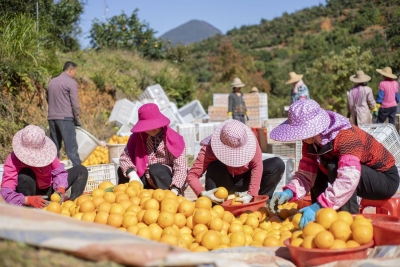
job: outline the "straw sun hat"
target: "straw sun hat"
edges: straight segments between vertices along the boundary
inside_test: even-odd
[[[238,88],[243,87],[246,85],[242,83],[241,79],[236,77],[231,84],[231,88],[236,88],[234,87]]]
[[[258,88],[256,87],[252,87],[250,92],[257,92],[255,93],[259,92]]]
[[[57,156],[57,150],[56,146],[52,140],[46,136],[44,130],[37,126],[33,125],[29,125],[19,131],[14,135],[12,143],[13,151],[16,157],[22,162],[27,165],[34,167],[43,167],[48,165],[52,163]]]
[[[386,77],[393,79],[397,79],[397,76],[392,73],[392,69],[390,67],[386,67],[382,70],[380,69],[376,69],[377,72]]]
[[[295,72],[290,72],[289,75],[289,80],[284,84],[290,84],[300,81],[303,77],[304,76],[300,74],[296,74]]]
[[[365,74],[362,70],[358,70],[354,76],[353,74],[350,78],[350,82],[351,81],[355,83],[362,83],[367,82],[371,80],[371,77]]]

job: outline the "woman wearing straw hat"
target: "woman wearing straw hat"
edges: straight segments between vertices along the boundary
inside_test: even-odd
[[[355,125],[370,124],[371,120],[370,110],[372,110],[374,113],[377,112],[376,105],[373,95],[372,89],[367,86],[367,82],[371,80],[371,77],[365,74],[362,70],[358,70],[355,75],[350,76],[350,81],[354,82],[356,85],[347,92],[347,109],[348,115],[347,117],[351,119]]]
[[[380,82],[379,87],[378,95],[376,100],[377,106],[379,110],[378,115],[378,123],[384,123],[387,117],[389,119],[389,123],[395,125],[395,120],[397,109],[397,105],[400,100],[398,92],[399,86],[396,80],[398,78],[392,73],[392,69],[390,67],[386,67],[382,70],[377,68],[376,71],[382,75],[383,81]]]
[[[302,229],[307,223],[314,220],[316,212],[321,208],[328,207],[338,210],[344,210],[354,214],[359,212],[359,207],[357,201],[357,196],[368,199],[377,200],[389,198],[395,194],[399,185],[399,175],[393,155],[379,142],[375,138],[356,126],[351,124],[348,119],[332,111],[326,111],[320,107],[318,103],[312,100],[296,101],[291,105],[288,114],[288,120],[271,131],[270,137],[275,140],[284,142],[302,140],[302,157],[299,164],[299,168],[288,185],[284,187],[284,191],[273,195],[268,207],[275,212],[277,205],[290,201],[301,199],[310,191],[313,204],[299,211],[303,213],[300,223]]]
[[[124,183],[133,181],[137,181],[141,183],[145,189],[169,189],[177,195],[184,193],[187,170],[187,162],[185,144],[182,136],[169,127],[170,120],[161,113],[157,105],[152,103],[148,103],[140,107],[138,111],[139,120],[131,130],[132,134],[129,139],[126,147],[120,157],[118,171],[119,183]]]
[[[55,192],[61,196],[61,203],[64,199],[66,190],[72,186],[70,199],[74,200],[82,194],[85,188],[88,176],[88,170],[83,165],[77,165],[65,171],[64,166],[57,157],[57,148],[50,138],[46,137],[44,132],[40,127],[33,125],[28,125],[14,135],[12,144],[13,150],[7,158],[4,166],[4,170],[0,193],[3,199],[8,203],[19,206],[31,206],[35,208],[44,208],[48,203],[47,199]]]
[[[255,136],[249,127],[235,120],[227,120],[222,123],[214,130],[213,134],[201,141],[202,147],[194,163],[187,176],[187,181],[197,196],[204,196],[209,198],[216,203],[222,203],[223,199],[216,198],[214,195],[218,187],[225,187],[229,193],[242,197],[237,200],[248,204],[254,196],[261,195],[266,195],[271,197],[277,185],[281,179],[285,168],[284,162],[278,157],[270,158],[263,161],[260,147]],[[205,188],[201,184],[199,179],[206,171]]]
[[[295,73],[296,72],[290,72],[289,75],[289,80],[284,84],[292,84],[291,96],[292,102],[292,103],[299,100],[305,100],[310,99],[309,92],[307,87],[302,80],[303,76],[303,75]]]
[[[236,120],[240,121],[245,124],[246,123],[245,118],[245,114],[247,118],[247,120],[249,120],[247,110],[244,99],[244,96],[242,92],[241,93],[241,88],[245,86],[239,78],[235,78],[232,83],[231,86],[232,90],[233,90],[230,94],[228,98],[228,118],[232,118]]]
[[[259,91],[257,87],[252,87],[250,91],[250,93],[254,93],[253,94],[259,93]]]

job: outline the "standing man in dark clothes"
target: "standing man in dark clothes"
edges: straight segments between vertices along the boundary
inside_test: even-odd
[[[245,117],[246,114],[247,120],[249,120],[247,113],[247,109],[244,100],[244,96],[242,92],[241,93],[241,88],[245,86],[239,78],[235,78],[232,84],[231,85],[233,91],[230,94],[228,100],[228,118],[232,118],[246,124]]]
[[[74,166],[80,165],[81,161],[78,154],[78,147],[76,139],[76,135],[75,126],[81,126],[79,116],[78,85],[74,78],[77,71],[77,64],[68,60],[64,65],[62,73],[50,81],[47,94],[48,106],[48,118],[50,129],[50,137],[57,147],[57,156],[59,157],[60,150],[63,139],[64,141],[65,147],[68,158],[69,158]]]

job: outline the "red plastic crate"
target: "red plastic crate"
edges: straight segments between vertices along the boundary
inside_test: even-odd
[[[256,211],[261,207],[266,206],[266,201],[267,201],[269,197],[261,195],[262,196],[255,196],[250,203],[246,204],[236,205],[230,205],[233,199],[225,201],[222,205],[223,208],[227,211],[231,212],[234,216],[239,216],[244,212],[248,210],[252,211]]]

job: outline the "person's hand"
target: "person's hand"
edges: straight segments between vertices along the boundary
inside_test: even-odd
[[[377,117],[378,115],[378,107],[376,106],[373,110],[372,108],[372,112],[373,116]]]
[[[138,181],[143,187],[143,183],[137,174],[136,171],[132,171],[128,173],[129,182],[136,181]]]
[[[282,192],[276,192],[273,196],[270,202],[269,203],[269,207],[268,205],[269,210],[275,213],[277,212],[277,206],[285,203],[291,199],[292,197],[293,199],[293,193],[290,189],[286,189]]]
[[[233,119],[232,112],[228,112],[228,119]]]
[[[207,197],[208,198],[213,202],[217,204],[220,204],[224,202],[224,199],[222,199],[215,197],[214,193],[219,189],[217,188],[216,188],[206,191],[201,192],[201,196]]]
[[[235,199],[237,200],[236,201],[242,202],[243,204],[247,204],[252,200],[253,196],[249,195],[248,192],[249,191],[244,191],[246,192],[235,192],[235,196],[240,198]]]
[[[60,187],[60,189],[59,187],[55,193],[59,195],[60,195],[60,202],[58,203],[62,204],[63,200],[64,202],[65,196],[65,189],[64,187]]]
[[[315,220],[315,216],[318,210],[322,208],[322,206],[317,202],[307,207],[301,209],[301,210],[298,211],[303,214],[299,223],[299,227],[302,229],[310,222]]]
[[[245,113],[247,120],[248,122],[249,120],[248,111],[245,112]]]
[[[74,121],[74,125],[77,127],[81,127],[82,126],[81,122],[79,118],[75,118]]]
[[[174,194],[178,196],[179,194],[179,189],[175,187],[173,187],[170,191],[174,193]]]
[[[44,209],[42,208],[46,207],[49,203],[50,202],[44,199],[48,199],[48,196],[36,195],[34,196],[27,196],[26,199],[26,205],[31,206],[35,208]]]

